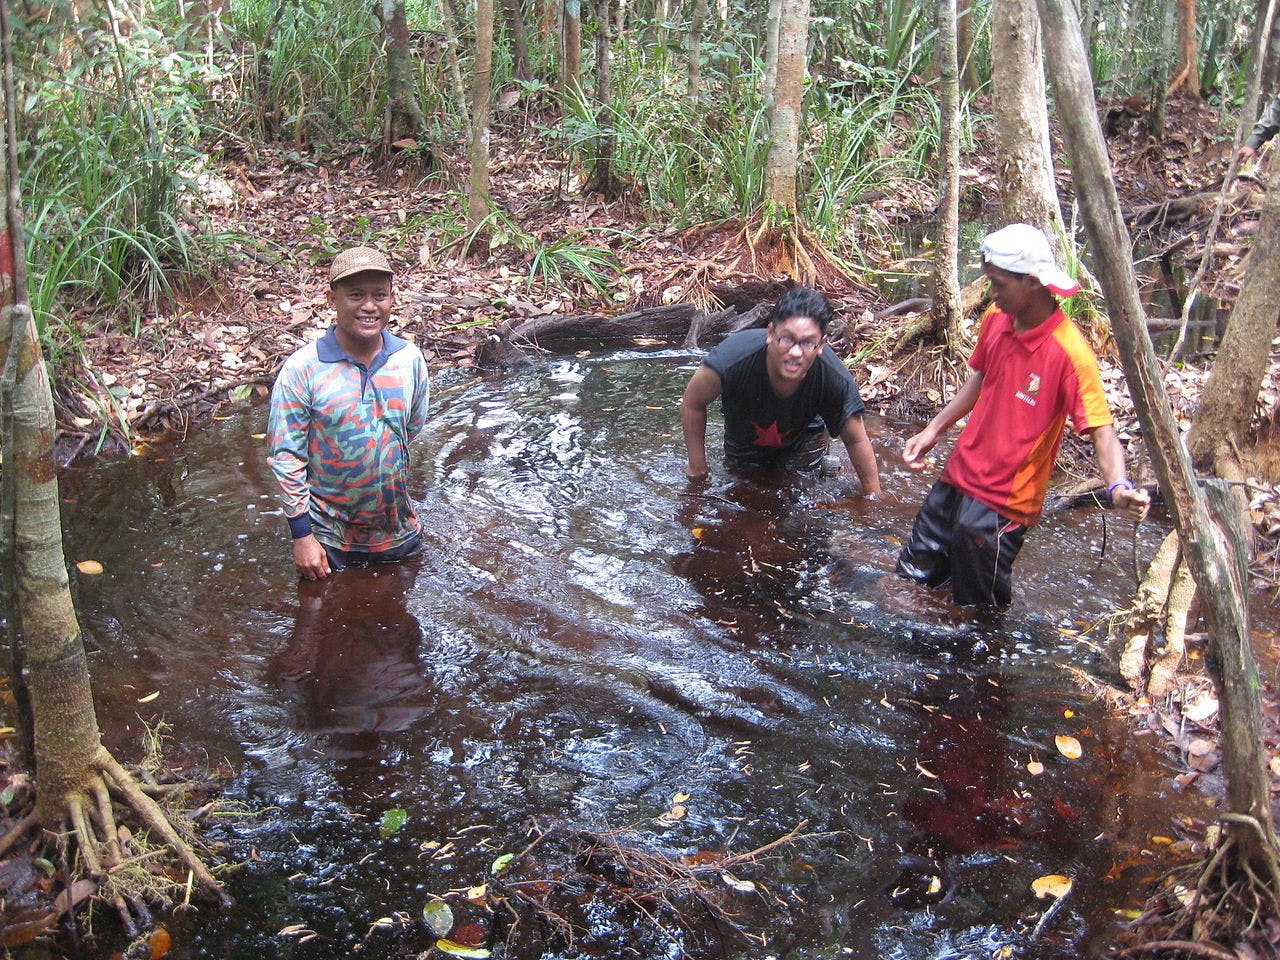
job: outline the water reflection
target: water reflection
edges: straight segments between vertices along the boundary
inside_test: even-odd
[[[322,583],[297,585],[259,439],[266,412],[259,408],[205,430],[183,446],[70,475],[64,484],[69,556],[102,560],[108,573],[76,583],[84,622],[101,644],[91,666],[109,743],[131,756],[141,698],[174,725],[175,740],[229,760],[242,772],[230,792],[267,812],[234,828],[235,842],[257,854],[233,881],[236,910],[200,916],[172,956],[350,957],[379,916],[420,910],[426,895],[484,882],[495,856],[527,847],[530,819],[598,829],[632,824],[649,848],[677,857],[701,850],[752,850],[804,822],[824,840],[779,852],[767,875],[781,912],[749,917],[761,945],[689,935],[685,944],[718,942],[729,957],[983,957],[1017,938],[1040,907],[1026,889],[1031,877],[1058,871],[1082,878],[1045,957],[1083,957],[1106,938],[1131,886],[1103,881],[1115,847],[1138,857],[1153,818],[1164,824],[1159,770],[1100,705],[1083,696],[1064,668],[1106,671],[1105,661],[1066,633],[1104,616],[1126,589],[1127,550],[1096,560],[1102,527],[1094,514],[1057,516],[1024,548],[1012,611],[977,617],[917,589],[898,595],[891,567],[926,482],[892,467],[892,453],[915,425],[870,421],[892,503],[853,499],[845,477],[762,484],[717,473],[704,488],[685,482],[677,403],[695,357],[661,354],[568,359],[508,380],[442,381],[411,480],[426,528],[423,554],[394,568],[352,569]],[[600,914],[602,927],[577,931],[580,952],[557,944],[538,956],[666,956],[683,942],[643,937]],[[892,894],[928,869],[946,882],[914,903]],[[1052,752],[1054,734],[1080,735],[1087,755],[1072,765]],[[403,831],[382,839],[376,823],[391,806],[408,811]],[[298,922],[321,935],[303,945],[276,932]],[[685,794],[683,819],[661,818]],[[1025,769],[1033,755],[1047,768],[1036,778]]]

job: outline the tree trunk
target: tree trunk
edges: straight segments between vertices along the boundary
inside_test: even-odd
[[[1145,443],[1203,603],[1211,644],[1207,663],[1218,690],[1224,770],[1227,782],[1225,832],[1232,842],[1231,857],[1258,877],[1275,913],[1277,839],[1270,806],[1270,789],[1261,724],[1258,672],[1252,653],[1245,602],[1247,577],[1237,511],[1225,493],[1213,492],[1211,504],[1200,488],[1168,402],[1158,364],[1145,329],[1145,320],[1133,266],[1130,239],[1123,224],[1103,137],[1096,116],[1095,95],[1071,0],[1038,0],[1048,39],[1046,44],[1078,196],[1131,394],[1143,429]]]
[[[1177,0],[1177,55],[1174,80],[1169,84],[1168,95],[1181,90],[1196,98],[1201,97],[1197,28],[1196,0]]]
[[[1270,350],[1280,313],[1280,164],[1273,163],[1261,208],[1258,230],[1253,240],[1246,273],[1196,413],[1188,441],[1193,461],[1202,470],[1212,469],[1222,460],[1236,462],[1254,411],[1258,393],[1269,362]]]
[[[476,0],[475,21],[475,50],[471,94],[471,111],[470,174],[468,198],[468,227],[473,232],[479,229],[491,210],[489,167],[489,120],[491,100],[494,8],[493,0]]]
[[[1280,17],[1276,17],[1272,21],[1269,39],[1263,48],[1264,52],[1261,63],[1261,87],[1264,93],[1270,94],[1280,89]],[[1255,10],[1255,23],[1264,23],[1268,12],[1269,0],[1258,0]],[[1252,105],[1256,111],[1256,103]]]
[[[560,82],[562,97],[567,98],[581,91],[581,0],[563,0],[561,32]]]
[[[392,143],[403,138],[416,138],[426,130],[426,120],[418,101],[404,0],[382,0],[382,23],[385,45],[387,92],[384,120],[384,146],[389,148]]]
[[[533,79],[532,69],[520,0],[504,0],[504,7],[511,36],[514,57],[513,76],[517,81],[527,82]]]
[[[590,188],[609,198],[616,196],[617,188],[612,167],[615,141],[611,75],[611,20],[609,0],[597,0],[596,87],[595,91],[597,108],[594,177]]]
[[[767,119],[772,122],[777,79],[779,47],[779,33],[782,17],[782,8],[783,0],[769,0],[768,6],[766,30],[766,42],[763,69],[762,101]]]
[[[455,24],[451,0],[440,0],[443,28],[445,33],[446,51],[446,60],[449,68],[462,127],[468,142],[472,139],[473,126],[471,120],[466,88],[462,75],[458,54],[459,46],[458,34]]]
[[[999,178],[1002,223],[1025,222],[1041,228],[1059,254],[1064,228],[1053,175],[1039,18],[1033,0],[993,0],[991,18],[992,74],[995,154]]]
[[[937,7],[936,61],[940,71],[939,94],[941,121],[939,209],[935,241],[933,322],[935,338],[947,344],[957,353],[964,341],[958,268],[959,250],[959,88],[957,38],[957,0],[939,0]]]
[[[809,0],[783,0],[777,62],[777,77],[771,128],[771,145],[766,159],[765,180],[765,196],[770,208],[770,216],[778,215],[793,220],[797,209],[796,185],[809,13]]]
[[[976,31],[974,21],[975,15],[974,4],[975,0],[961,0],[961,4],[957,11],[957,41],[960,85],[962,92],[973,93],[978,89],[980,82],[974,50]]]
[[[690,109],[689,117],[693,117],[698,103],[700,91],[700,67],[702,32],[709,12],[707,0],[694,0],[694,7],[689,29],[688,44],[687,88],[686,101]]]

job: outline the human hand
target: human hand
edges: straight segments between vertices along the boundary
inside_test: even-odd
[[[1112,504],[1115,509],[1134,522],[1141,522],[1146,516],[1150,506],[1150,497],[1147,491],[1143,489],[1128,489],[1118,486],[1112,493]]]
[[[1253,158],[1256,154],[1256,149],[1246,144],[1241,146],[1237,154],[1237,160],[1240,162]]]
[[[928,427],[908,439],[904,446],[902,458],[908,469],[917,472],[921,471],[928,465],[925,456],[937,442],[937,434]]]
[[[318,580],[323,579],[331,573],[327,552],[313,534],[293,540],[293,548],[295,564],[301,576],[307,580]]]

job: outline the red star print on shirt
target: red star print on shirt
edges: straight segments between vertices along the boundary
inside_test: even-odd
[[[776,421],[764,428],[752,422],[756,435],[753,444],[757,446],[779,448],[783,446],[784,434],[780,433]]]

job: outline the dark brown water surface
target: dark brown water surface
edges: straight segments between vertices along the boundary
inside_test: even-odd
[[[525,849],[530,821],[597,828],[634,826],[636,842],[675,857],[703,850],[748,851],[796,827],[833,834],[797,845],[749,874],[779,899],[772,910],[757,896],[739,896],[739,917],[761,942],[710,929],[651,931],[643,918],[587,904],[575,945],[534,955],[630,957],[956,958],[1097,956],[1144,881],[1163,869],[1149,837],[1167,833],[1177,804],[1161,757],[1082,691],[1066,667],[1110,678],[1109,660],[1077,635],[1131,595],[1132,526],[1110,518],[1107,555],[1100,558],[1103,514],[1079,510],[1052,519],[1030,537],[1019,564],[1014,607],[1003,616],[964,613],[887,575],[928,482],[894,465],[909,425],[869,418],[893,504],[850,499],[848,478],[749,483],[723,474],[696,490],[685,483],[677,401],[695,359],[652,353],[571,360],[510,378],[438,381],[428,433],[416,443],[416,487],[427,532],[423,555],[394,569],[348,571],[319,586],[297,583],[261,440],[267,410],[257,406],[147,455],[70,473],[63,481],[69,562],[96,558],[107,572],[75,580],[102,722],[111,747],[136,757],[141,718],[164,716],[181,748],[238,771],[227,791],[256,812],[218,828],[245,865],[228,880],[238,905],[176,924],[174,958],[413,956],[431,944],[417,918],[428,896],[485,882],[496,856]],[[1029,882],[1055,872],[1075,878],[1073,895],[1034,946],[1028,935],[1042,909]],[[946,875],[938,894],[911,890],[929,861]],[[1054,749],[1055,734],[1077,736],[1085,756],[1069,762]],[[405,809],[406,826],[386,839],[378,831],[385,810]],[[417,922],[408,932],[369,928],[400,910]],[[1161,531],[1147,524],[1138,549],[1149,557]],[[660,820],[682,795],[686,816]],[[318,936],[279,935],[294,923]]]

